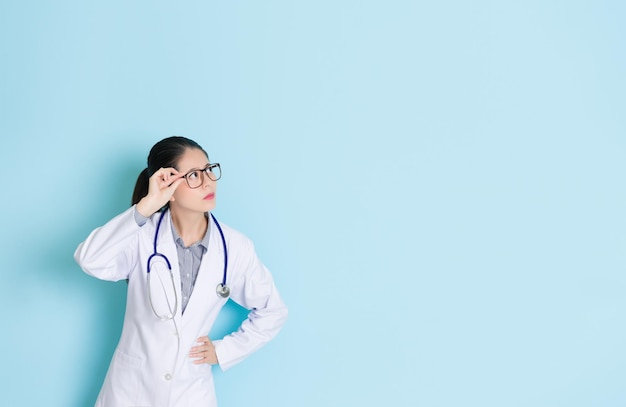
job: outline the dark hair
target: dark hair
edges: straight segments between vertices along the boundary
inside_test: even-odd
[[[165,168],[169,167],[176,168],[179,160],[188,149],[199,149],[208,157],[207,153],[199,144],[192,140],[181,136],[173,136],[164,139],[156,143],[151,149],[147,159],[147,166],[138,176],[131,200],[131,206],[136,204],[148,194],[149,179],[153,174],[161,168]]]

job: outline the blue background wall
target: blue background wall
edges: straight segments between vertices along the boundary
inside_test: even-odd
[[[3,1],[0,5],[0,157],[3,166],[0,303],[4,312],[0,382],[3,404],[18,406],[92,406],[121,330],[126,284],[102,282],[84,275],[72,259],[74,248],[90,231],[127,207],[134,182],[154,141],[173,134],[197,139],[224,168],[215,215],[252,238],[290,308],[290,319],[278,338],[230,372],[215,372],[221,406],[626,406],[626,304],[625,131],[626,7],[619,1],[272,1]],[[212,333],[215,338],[233,328],[242,316],[241,310],[229,306]]]

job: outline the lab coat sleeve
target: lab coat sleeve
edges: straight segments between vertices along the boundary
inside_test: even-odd
[[[134,207],[131,208],[112,219],[104,225],[93,230],[83,242],[79,244],[74,254],[75,260],[86,273],[100,279],[112,281],[118,281],[127,278],[133,267],[135,260],[134,250],[130,250],[136,241],[140,227],[134,219]]]
[[[244,253],[234,266],[244,268],[244,272],[234,286],[231,293],[231,299],[242,306],[250,310],[247,318],[237,331],[219,340],[214,341],[215,348],[220,368],[225,371],[240,362],[275,337],[283,326],[287,318],[288,311],[279,294],[269,271],[259,260],[250,241],[246,241]]]

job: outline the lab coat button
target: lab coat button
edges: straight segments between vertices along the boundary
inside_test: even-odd
[[[164,376],[165,380],[169,381],[169,379],[170,381],[172,377],[171,374],[167,373],[169,374],[167,374]]]

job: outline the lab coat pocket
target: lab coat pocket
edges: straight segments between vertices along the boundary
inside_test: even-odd
[[[194,364],[193,359],[189,359],[189,363],[187,363],[187,370],[189,375],[195,379],[193,380],[200,380],[198,379],[204,380],[212,376],[212,369],[211,365],[205,363],[201,364]]]
[[[115,352],[110,373],[108,379],[108,386],[106,386],[108,395],[107,399],[112,399],[117,402],[112,405],[136,405],[145,400],[140,400],[142,392],[139,387],[141,382],[141,369],[143,365],[143,359],[130,355],[118,349]]]
[[[123,352],[118,349],[115,353],[115,358],[116,362],[125,367],[140,369],[143,364],[143,359],[133,356],[127,354]]]
[[[213,407],[217,406],[217,401],[215,395],[214,385],[212,373],[212,366],[208,364],[201,364],[197,365],[193,364],[188,364],[189,381],[187,384],[186,390],[181,400],[181,405],[188,406],[202,406]]]

